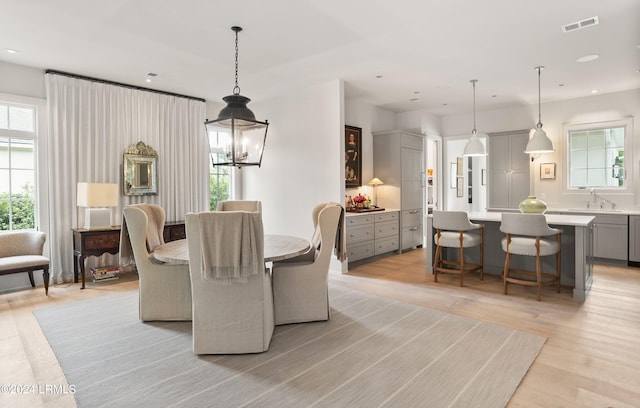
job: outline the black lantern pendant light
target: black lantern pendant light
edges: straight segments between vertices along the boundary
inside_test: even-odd
[[[268,121],[257,121],[254,114],[247,106],[250,99],[240,94],[240,89],[238,85],[238,34],[243,28],[234,25],[231,30],[235,32],[235,86],[232,94],[223,98],[227,105],[220,111],[217,119],[205,121],[205,127],[209,141],[211,161],[213,166],[234,166],[238,167],[249,166],[260,166],[267,134]]]

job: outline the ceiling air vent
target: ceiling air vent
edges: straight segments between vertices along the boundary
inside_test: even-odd
[[[588,18],[580,21],[567,24],[562,26],[562,29],[565,33],[573,31],[591,26],[599,24],[599,20],[597,16],[593,16],[595,17]]]

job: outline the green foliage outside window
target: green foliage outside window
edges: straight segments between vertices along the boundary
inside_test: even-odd
[[[23,188],[23,192],[19,193],[15,193],[10,196],[9,193],[0,193],[0,230],[10,230],[35,229],[35,202],[34,189],[32,185],[26,184]]]
[[[229,174],[210,174],[210,210],[212,211],[216,210],[219,201],[229,200]]]

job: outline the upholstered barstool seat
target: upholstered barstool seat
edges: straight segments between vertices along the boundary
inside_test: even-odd
[[[460,247],[460,232],[442,231],[438,240],[436,232],[434,236],[438,241],[437,244],[444,247],[453,247],[457,248]],[[473,234],[462,232],[462,247],[467,248],[476,246],[481,244],[482,240],[479,234]]]
[[[514,237],[512,235],[510,246],[508,246],[506,237],[502,239],[502,247],[503,251],[518,255],[529,256],[537,256],[536,238]],[[540,249],[539,256],[545,256],[554,255],[560,251],[560,242],[541,239],[540,242]]]
[[[434,245],[436,245],[436,252],[433,267],[434,281],[437,282],[439,273],[454,273],[460,275],[460,286],[463,286],[465,273],[479,271],[481,279],[483,279],[483,268],[484,264],[483,259],[483,226],[479,224],[474,224],[469,221],[467,213],[463,211],[434,211],[433,216],[433,226],[436,230],[434,237]],[[480,247],[479,263],[466,262],[464,252],[464,248],[476,247]],[[443,258],[443,248],[458,248],[458,260],[448,260]]]
[[[556,285],[558,294],[560,290],[561,264],[560,260],[561,246],[561,230],[548,227],[545,216],[537,214],[503,213],[500,230],[506,234],[501,242],[503,250],[506,254],[503,275],[504,293],[507,294],[508,283],[537,287],[537,301],[541,300],[541,286],[546,285]],[[511,255],[531,256],[536,258],[536,266],[534,271],[511,268]],[[556,269],[555,273],[542,272],[541,256],[556,255]]]

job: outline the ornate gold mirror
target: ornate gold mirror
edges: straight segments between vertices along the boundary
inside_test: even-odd
[[[125,150],[123,170],[124,170],[124,181],[123,183],[125,195],[153,195],[157,194],[157,160],[158,156],[155,150],[141,141],[136,144],[132,144]]]

